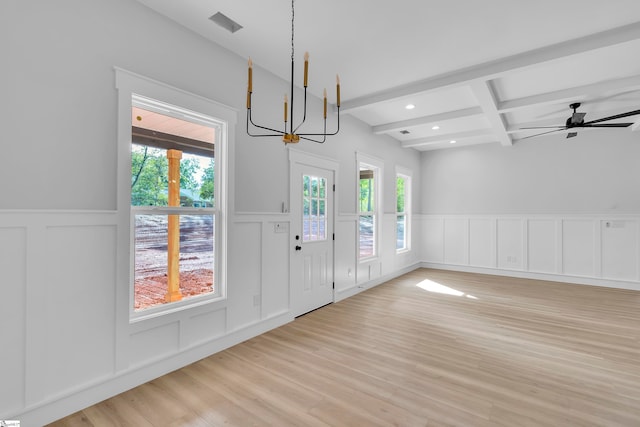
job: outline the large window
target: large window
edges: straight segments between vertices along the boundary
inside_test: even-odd
[[[220,137],[220,125],[214,118],[207,118],[166,103],[134,94],[132,98],[131,159],[131,213],[133,226],[134,256],[134,310],[139,311],[165,304],[216,293],[215,266],[216,179],[215,154],[216,139]]]
[[[380,187],[381,163],[364,155],[358,154],[358,208],[357,206],[359,221],[358,232],[359,240],[359,260],[365,260],[378,256],[378,238],[380,195]]]
[[[225,197],[224,172],[226,161],[226,144],[232,112],[208,100],[122,71],[117,69],[117,78],[120,100],[119,122],[130,123],[128,129],[119,124],[119,165],[127,164],[127,169],[119,168],[120,174],[127,173],[119,178],[119,213],[127,205],[129,244],[129,312],[132,319],[140,319],[220,299],[225,296]],[[124,108],[128,108],[128,117],[124,115]]]
[[[396,249],[398,252],[405,251],[410,249],[410,222],[411,202],[411,177],[409,173],[398,171],[396,174]]]

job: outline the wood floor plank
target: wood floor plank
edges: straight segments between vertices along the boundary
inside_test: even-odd
[[[423,426],[524,427],[529,426],[640,427],[640,292],[608,288],[428,269],[418,269],[360,294],[308,314],[291,323],[60,420],[52,426],[290,426]]]

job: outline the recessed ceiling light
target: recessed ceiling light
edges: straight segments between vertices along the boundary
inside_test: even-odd
[[[441,128],[437,125],[434,125],[432,128],[432,130],[437,130]]]
[[[455,140],[452,140],[451,139],[450,144],[454,144],[458,141]]]
[[[409,110],[416,108],[415,107],[415,105],[413,104],[409,104],[404,107]]]

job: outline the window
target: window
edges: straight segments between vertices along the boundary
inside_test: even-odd
[[[397,172],[396,177],[396,249],[398,252],[405,251],[410,249],[410,231],[411,191],[411,177],[409,173]]]
[[[117,81],[120,102],[119,117],[119,165],[119,176],[119,184],[118,209],[124,217],[128,217],[128,240],[130,247],[128,265],[130,289],[128,300],[130,319],[139,319],[224,298],[225,292],[225,178],[226,150],[230,121],[234,119],[235,113],[213,102],[117,69]]]
[[[207,294],[215,294],[216,284],[214,279],[215,195],[215,148],[219,125],[212,119],[208,120],[200,116],[195,121],[195,116],[175,106],[134,94],[132,98],[131,159],[131,211],[133,226],[134,254],[134,310],[139,311],[160,305]]]
[[[358,227],[359,245],[359,260],[365,260],[376,257],[378,253],[377,243],[378,239],[378,230],[379,224],[378,215],[380,203],[379,197],[380,191],[380,178],[381,162],[363,155],[358,154],[358,210],[359,223]]]

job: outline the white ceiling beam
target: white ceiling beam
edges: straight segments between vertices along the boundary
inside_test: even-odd
[[[569,88],[552,92],[510,100],[498,103],[498,110],[502,113],[538,105],[550,104],[565,101],[579,101],[591,95],[595,95],[610,92],[625,90],[640,90],[640,75],[634,76]]]
[[[379,125],[373,126],[372,130],[374,134],[383,134],[419,126],[446,121],[447,120],[459,119],[483,114],[482,108],[478,107],[470,108],[426,116]]]
[[[458,141],[458,142],[469,138],[473,138],[481,136],[493,135],[493,131],[490,129],[481,129],[477,130],[445,134],[430,137],[420,138],[404,141],[401,144],[403,148],[414,148],[422,146],[436,144],[445,142],[449,142],[453,140]]]
[[[504,146],[511,146],[513,143],[511,137],[507,132],[505,124],[499,111],[498,111],[496,98],[494,92],[490,86],[490,83],[482,80],[477,80],[470,85],[470,86],[494,132],[497,139]]]
[[[533,66],[542,63],[601,48],[640,39],[640,22],[639,22],[560,43],[522,53],[476,66],[391,88],[368,95],[342,102],[341,107],[342,112],[347,112],[373,104],[391,100],[417,93],[422,93],[441,89],[445,87],[462,85],[478,79],[491,80],[508,72]]]

